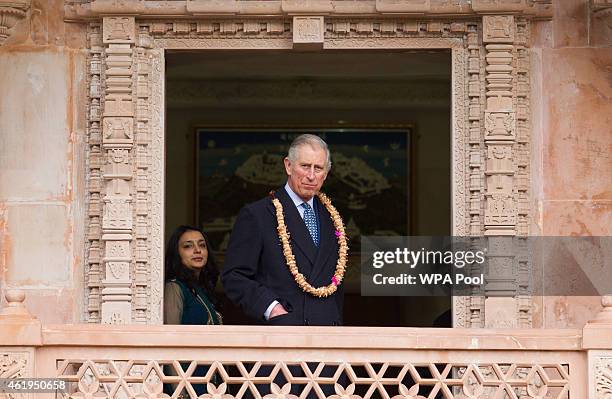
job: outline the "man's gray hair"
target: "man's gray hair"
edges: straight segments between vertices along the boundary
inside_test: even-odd
[[[330,152],[327,143],[318,136],[311,134],[302,134],[294,139],[289,148],[287,158],[293,162],[297,160],[297,156],[298,148],[305,145],[308,145],[314,148],[320,148],[325,150],[326,154],[326,167],[328,172],[331,168],[332,163],[331,161]]]

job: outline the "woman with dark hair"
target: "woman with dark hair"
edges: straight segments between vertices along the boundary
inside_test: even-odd
[[[214,289],[219,277],[219,272],[214,261],[206,235],[199,228],[183,225],[175,229],[168,242],[165,259],[165,274],[166,280],[164,296],[164,314],[165,324],[209,325],[222,324],[221,314],[217,310],[218,304],[214,295]]]
[[[165,276],[166,280],[164,295],[164,324],[205,325],[223,324],[221,314],[217,311],[218,304],[214,295],[214,289],[219,277],[219,273],[210,249],[208,238],[199,228],[183,225],[175,229],[168,242],[165,257]],[[197,366],[191,375],[195,377],[204,377],[208,370],[208,366]],[[206,385],[193,383],[192,387],[197,395],[206,394]],[[172,396],[176,388],[176,384],[164,384],[164,392]],[[165,371],[167,375],[177,375],[175,371],[166,366]],[[189,393],[182,392],[178,397],[189,397]],[[188,364],[181,363],[182,369],[187,369]],[[214,375],[212,383],[216,381],[218,376]]]

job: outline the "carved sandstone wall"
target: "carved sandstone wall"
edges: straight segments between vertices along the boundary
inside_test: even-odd
[[[536,23],[532,30],[532,84],[533,146],[532,152],[533,234],[569,236],[612,235],[612,106],[612,9],[604,7],[605,1],[565,0],[555,2],[553,21]],[[542,318],[543,327],[582,327],[600,308],[599,297],[550,297],[536,303],[535,319]]]
[[[83,284],[83,273],[82,269],[84,225],[84,118],[82,105],[85,100],[85,28],[79,25],[63,23],[63,1],[34,0],[23,4],[23,17],[13,20],[15,26],[6,30],[0,29],[0,292],[9,287],[19,287],[27,292],[27,305],[42,322],[67,323],[80,320]],[[16,15],[0,0],[0,22],[6,23],[9,15]]]
[[[108,29],[103,66],[94,59],[102,53],[93,51],[87,59],[85,49],[100,38],[100,26],[93,25],[88,43],[86,24],[64,23],[63,1],[12,1],[0,0],[1,23],[9,21],[11,26],[0,26],[0,273],[0,288],[17,287],[27,290],[28,308],[44,322],[74,322],[86,319],[84,301],[84,238],[104,233],[113,243],[122,241],[115,230],[136,234],[135,248],[148,243],[146,231],[139,239],[139,210],[131,226],[113,218],[110,210],[122,208],[120,202],[105,204],[105,223],[95,232],[96,223],[85,223],[85,214],[98,215],[98,198],[85,205],[86,194],[99,192],[90,184],[124,180],[127,171],[100,169],[101,159],[85,151],[99,150],[94,143],[85,144],[85,110],[91,97],[90,128],[96,127],[91,114],[103,88],[94,81],[107,74],[106,99],[116,101],[124,90],[122,77],[132,76],[123,65],[124,50],[129,50],[144,88],[149,75],[156,81],[142,52],[132,53],[133,47],[148,48],[149,35],[165,35],[168,24],[151,24],[151,30],[137,33],[143,42],[125,44]],[[610,143],[610,5],[608,0],[563,0],[555,2],[553,22],[536,22],[532,25],[517,17],[517,32],[505,33],[508,18],[489,18],[493,25],[484,27],[490,32],[501,31],[506,39],[499,41],[496,35],[485,37],[486,48],[478,44],[480,32],[474,27],[466,33],[471,66],[467,76],[476,83],[484,79],[497,81],[502,89],[488,89],[483,97],[479,90],[468,93],[472,103],[469,108],[478,111],[481,97],[488,101],[484,108],[485,126],[493,134],[469,144],[477,154],[486,146],[488,157],[506,158],[508,143],[516,140],[518,152],[512,174],[492,168],[488,180],[506,188],[500,192],[488,191],[484,223],[490,231],[514,230],[526,235],[529,222],[532,234],[567,235],[611,234]],[[596,311],[598,299],[557,298],[536,300],[533,317],[534,326],[581,326]],[[128,134],[127,142],[113,141],[124,126],[114,123],[126,116],[116,114],[108,103],[102,116],[112,118],[113,125],[103,125],[105,152],[119,168],[126,151],[136,153],[148,145],[135,139],[136,151]],[[530,209],[511,209],[517,220],[504,218],[508,192],[515,189],[520,200],[530,198]],[[473,189],[475,207],[472,228],[481,231],[478,182],[480,157],[470,164],[476,178]],[[504,73],[481,72],[479,61],[507,72],[517,66],[516,94],[505,81]],[[140,162],[143,157],[122,162],[143,172],[149,164]],[[515,137],[503,133],[516,122],[521,133]],[[150,192],[136,187],[132,198],[136,200]],[[125,190],[117,185],[113,200],[120,200]],[[174,35],[182,35],[185,24],[174,24]],[[178,45],[172,39],[160,39],[163,47]],[[119,288],[129,290],[132,282],[125,280]],[[198,25],[198,34],[204,34],[208,24]],[[97,309],[95,294],[87,305]],[[438,24],[433,23],[426,30],[440,31]],[[140,99],[137,89],[131,86],[127,88]],[[525,163],[525,152],[530,153],[529,168]],[[335,24],[332,33],[336,34],[343,24]],[[489,2],[491,13],[495,14],[495,2]],[[479,122],[474,122],[476,135],[480,133]],[[358,30],[368,29],[368,24],[358,24]],[[90,289],[97,280],[87,279]],[[524,137],[531,125],[530,140]],[[135,296],[140,299],[144,294],[136,290]],[[85,172],[91,171],[88,186]],[[119,298],[124,291],[112,291]],[[402,35],[417,34],[410,29]]]

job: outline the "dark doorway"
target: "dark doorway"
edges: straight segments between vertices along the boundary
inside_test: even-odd
[[[451,55],[449,51],[372,51],[303,53],[262,51],[252,52],[199,52],[166,52],[166,234],[179,224],[187,223],[199,225],[206,231],[213,221],[224,221],[224,215],[207,215],[198,205],[207,184],[217,184],[198,175],[198,145],[209,145],[198,141],[198,132],[275,131],[297,132],[310,129],[317,134],[327,131],[404,132],[409,137],[407,146],[409,179],[404,201],[395,199],[393,206],[406,213],[405,231],[399,228],[386,229],[402,235],[450,235],[451,215],[450,109],[451,105]],[[361,297],[358,284],[347,286],[344,311],[344,325],[380,326],[449,326],[450,298],[378,297]],[[243,324],[248,323],[239,310],[225,300],[224,319],[227,324]],[[283,143],[270,144],[270,153],[278,152]],[[225,233],[213,239],[220,245]],[[224,136],[215,136],[215,144]],[[351,216],[344,214],[346,223]],[[375,201],[367,206],[377,206]],[[357,227],[363,222],[355,221]]]

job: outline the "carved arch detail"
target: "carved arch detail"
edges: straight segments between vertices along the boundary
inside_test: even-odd
[[[164,51],[168,49],[272,49],[291,50],[294,45],[293,19],[287,16],[267,17],[206,18],[155,20],[113,15],[91,23],[89,29],[88,171],[88,218],[86,264],[86,321],[101,323],[162,323],[163,270],[164,110]],[[452,229],[455,236],[524,236],[528,235],[529,171],[529,55],[528,51],[529,19],[512,15],[492,15],[473,19],[357,18],[335,16],[323,18],[321,49],[450,49],[452,53]],[[495,327],[486,321],[487,301],[479,292],[472,296],[453,299],[455,327]],[[519,296],[512,304],[512,313],[504,316],[519,321],[517,327],[531,326],[531,299]],[[522,265],[508,254],[507,261],[515,279],[520,279]],[[321,36],[305,28],[306,40],[321,40]],[[491,314],[497,309],[491,303]]]

